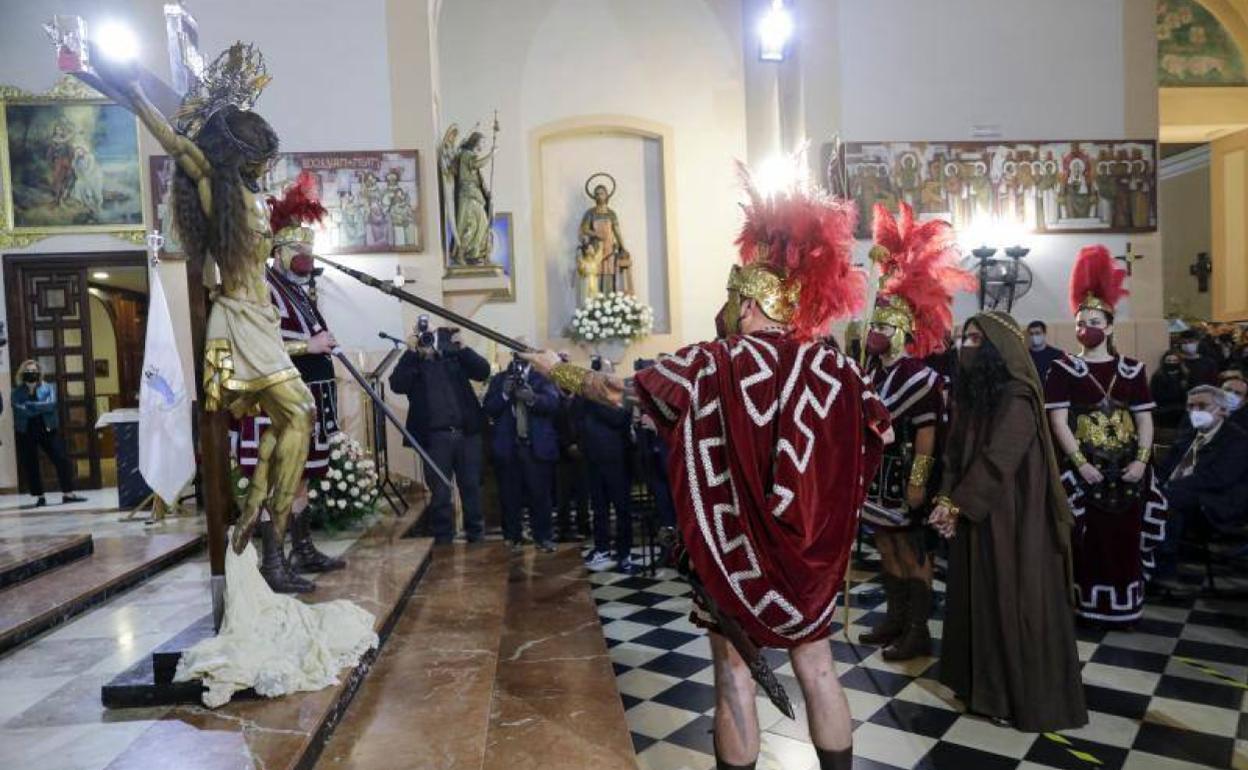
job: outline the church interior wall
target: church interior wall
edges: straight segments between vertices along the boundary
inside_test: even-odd
[[[1206,163],[1186,172],[1162,179],[1159,183],[1160,201],[1160,215],[1163,225],[1164,270],[1167,313],[1196,318],[1210,318],[1212,313],[1212,292],[1199,293],[1196,279],[1189,272],[1199,252],[1212,255],[1211,194],[1210,168]]]

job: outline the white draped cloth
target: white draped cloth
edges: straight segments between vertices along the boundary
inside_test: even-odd
[[[346,599],[309,605],[291,596],[273,593],[258,571],[256,549],[249,543],[241,556],[227,545],[225,571],[226,583],[224,620],[218,636],[203,640],[181,655],[174,681],[202,680],[206,688],[202,702],[211,709],[228,703],[234,693],[249,688],[268,698],[301,691],[314,691],[337,683],[340,670],[357,664],[365,653],[378,646],[374,615]]]

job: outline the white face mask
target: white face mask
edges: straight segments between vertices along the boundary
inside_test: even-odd
[[[1182,351],[1187,355],[1191,356],[1197,354],[1199,349],[1198,343],[1190,342],[1182,344]]]
[[[1237,393],[1230,391],[1225,391],[1228,409],[1233,412],[1240,408],[1243,403],[1243,398]]]
[[[1201,431],[1206,430],[1212,426],[1215,420],[1214,415],[1208,411],[1200,410],[1193,410],[1189,412],[1189,419],[1194,429]]]
[[[1046,343],[1046,336],[1043,334],[1031,334],[1030,339],[1032,348],[1037,349],[1042,349]]]

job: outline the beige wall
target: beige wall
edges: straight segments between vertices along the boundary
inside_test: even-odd
[[[1205,164],[1191,171],[1162,180],[1159,185],[1162,226],[1165,293],[1165,308],[1167,313],[1200,319],[1210,319],[1212,311],[1212,292],[1199,293],[1197,279],[1189,273],[1198,253],[1204,252],[1212,256],[1212,235],[1209,166]]]

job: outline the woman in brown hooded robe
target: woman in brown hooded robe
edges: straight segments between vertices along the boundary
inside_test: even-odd
[[[949,541],[949,563],[940,678],[965,703],[969,711],[1029,732],[1052,731],[1086,725],[1087,717],[1075,639],[1072,597],[1070,540],[1073,518],[1063,491],[1044,411],[1043,390],[1016,320],[1002,312],[990,311],[977,315],[965,325],[942,488],[930,521]]]

